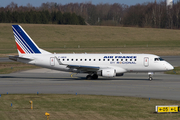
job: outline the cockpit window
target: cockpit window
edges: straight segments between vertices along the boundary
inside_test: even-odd
[[[157,58],[155,58],[154,61],[159,61],[159,59]]]
[[[160,58],[159,59],[160,61],[164,61],[164,59]]]
[[[160,58],[155,58],[154,61],[164,61],[164,59]]]

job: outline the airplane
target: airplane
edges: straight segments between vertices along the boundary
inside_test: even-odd
[[[17,48],[18,54],[17,56],[9,56],[9,59],[20,62],[34,65],[42,67],[56,70],[63,71],[78,73],[87,73],[86,79],[90,80],[91,79],[98,79],[98,76],[107,77],[109,78],[118,76],[122,76],[125,74],[123,73],[132,72],[147,72],[149,76],[149,80],[151,81],[153,79],[152,76],[155,72],[162,72],[172,70],[175,68],[170,64],[157,55],[149,54],[121,54],[123,53],[117,54],[86,54],[88,53],[80,54],[64,54],[66,53],[59,54],[51,53],[38,47],[36,44],[24,30],[20,25],[12,25],[13,32]]]

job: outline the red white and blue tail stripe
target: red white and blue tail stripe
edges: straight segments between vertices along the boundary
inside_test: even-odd
[[[23,29],[20,25],[12,25],[13,32],[14,34],[15,40],[19,54],[41,54],[40,48],[39,48],[29,36]]]

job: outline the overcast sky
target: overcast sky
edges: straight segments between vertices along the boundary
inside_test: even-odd
[[[54,2],[64,4],[62,5],[69,3],[77,3],[75,2],[82,3],[89,2],[89,1],[93,3],[91,4],[106,3],[111,3],[109,4],[117,3],[130,5],[134,5],[139,3],[141,4],[147,2],[152,2],[155,0],[0,0],[0,7],[5,7],[12,2],[17,3],[19,7],[20,6],[22,5],[25,6],[29,3],[33,6],[37,7],[41,5],[43,3],[50,2]],[[175,3],[178,0],[174,0]],[[164,1],[162,0],[156,0],[159,1]]]

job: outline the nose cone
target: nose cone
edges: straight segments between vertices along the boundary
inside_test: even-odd
[[[173,70],[174,68],[171,64],[167,64],[166,68],[168,69],[166,70]]]

